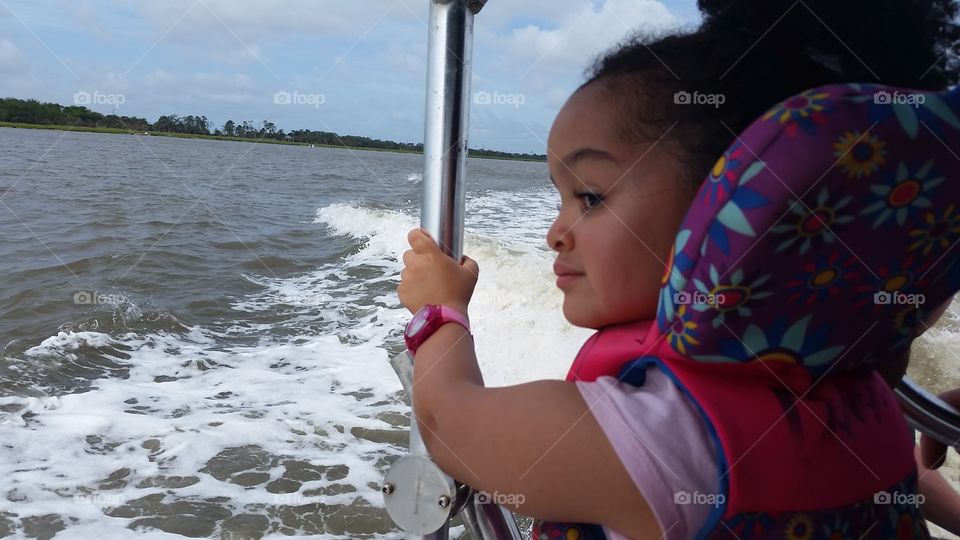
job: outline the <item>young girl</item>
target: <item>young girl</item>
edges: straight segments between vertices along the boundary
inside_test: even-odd
[[[745,128],[778,102],[813,87],[842,82],[877,81],[910,88],[941,90],[958,78],[938,57],[960,35],[953,21],[957,7],[952,2],[748,2],[700,0],[705,22],[697,32],[629,43],[603,58],[588,81],[563,105],[548,140],[549,169],[562,203],[546,240],[556,254],[557,286],[564,292],[563,313],[572,324],[600,330],[583,348],[566,381],[539,381],[505,388],[485,388],[465,318],[480,268],[473,259],[449,260],[423,230],[411,230],[398,297],[412,313],[433,305],[438,329],[415,344],[415,407],[420,430],[435,462],[450,475],[478,490],[518,503],[509,509],[541,520],[540,538],[689,538],[703,536],[812,538],[813,534],[846,538],[926,535],[915,508],[903,503],[915,483],[912,447],[895,403],[873,372],[828,375],[841,349],[820,345],[820,330],[805,335],[807,320],[763,330],[736,321],[770,311],[770,288],[779,296],[774,312],[810,306],[838,294],[864,297],[853,285],[812,291],[793,284],[796,267],[739,286],[749,293],[738,299],[731,292],[697,303],[683,301],[685,278],[688,232],[680,229],[692,205],[730,199],[733,182],[744,184],[763,167],[731,172],[754,159],[748,144],[724,152]],[[705,351],[713,361],[696,374],[684,360],[631,362],[669,351],[682,356],[710,340],[704,326],[693,331],[691,313],[711,303],[735,302],[712,322],[712,334],[744,336],[738,345]],[[825,123],[821,94],[804,94],[804,108],[784,102],[769,122],[787,137],[807,136]],[[773,245],[768,261],[795,252],[812,255],[838,239],[845,222],[840,213],[815,215],[823,227]],[[724,214],[703,245],[705,254],[747,255],[751,251],[743,221]],[[877,169],[865,156],[841,147],[837,154],[843,174],[869,177]],[[740,414],[756,404],[758,419],[740,422],[718,400],[707,406],[701,395],[723,395]],[[770,200],[759,191],[740,190],[738,211],[758,208]],[[878,486],[871,501],[846,497],[848,483]],[[851,338],[852,347],[873,343],[863,362],[884,355],[885,342]],[[795,448],[781,442],[801,432],[822,434]],[[815,381],[799,363],[809,357],[823,363]],[[848,254],[838,263],[825,251],[825,260],[844,271],[857,263]],[[876,214],[863,218],[879,227],[901,220],[895,212],[883,220]],[[825,500],[825,513],[796,513]],[[883,427],[888,436],[879,454],[875,435]],[[771,417],[770,400],[783,406]],[[765,171],[767,184],[775,183],[773,171]],[[730,508],[747,508],[751,513],[726,512]],[[864,517],[849,519],[854,506]],[[781,234],[771,219],[771,237]],[[766,233],[749,230],[758,242]],[[704,177],[711,183],[697,194]]]

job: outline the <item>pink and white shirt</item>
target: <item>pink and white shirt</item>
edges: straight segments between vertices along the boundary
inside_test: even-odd
[[[706,522],[715,505],[719,483],[718,463],[715,445],[697,408],[665,373],[655,366],[648,366],[645,385],[639,387],[619,382],[615,377],[603,376],[592,382],[576,381],[577,387],[634,483],[656,516],[666,540],[683,540],[694,538]],[[604,531],[611,540],[628,540],[626,536],[604,526]]]

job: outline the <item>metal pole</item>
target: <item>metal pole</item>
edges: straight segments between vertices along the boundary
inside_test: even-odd
[[[960,443],[960,412],[919,386],[909,377],[905,376],[895,390],[898,399],[910,426],[924,434],[946,445],[957,447]]]
[[[421,226],[435,238],[443,251],[458,261],[462,257],[465,192],[464,185],[468,133],[472,59],[473,23],[474,13],[464,0],[431,0],[429,23],[425,140],[424,144],[425,170],[423,181]]]
[[[474,14],[463,0],[431,0],[428,18],[428,49],[424,154],[425,162],[422,186],[421,226],[431,234],[442,250],[456,260],[462,257],[465,201],[465,170],[468,147],[469,99],[471,85],[473,28]],[[429,458],[429,454],[421,438],[412,403],[412,392],[410,396],[413,414],[410,436],[410,452]],[[439,540],[447,538],[449,522],[436,533],[421,537],[406,537]]]
[[[506,508],[490,503],[482,503],[475,497],[471,497],[467,505],[461,512],[461,518],[468,534],[477,539],[506,539],[517,540],[521,539],[521,533],[514,517]]]
[[[431,234],[445,253],[457,260],[462,258],[465,196],[465,171],[468,143],[469,108],[471,92],[473,26],[474,16],[485,4],[487,0],[431,0],[429,17],[428,70],[424,151],[425,167],[423,180],[421,226]],[[419,430],[414,409],[410,431],[410,455],[401,458],[391,466],[384,481],[383,490],[388,512],[397,524],[406,531],[407,540],[447,540],[449,532],[449,520],[460,511],[469,534],[479,539],[521,539],[520,533],[512,514],[499,506],[479,503],[469,488],[456,483],[431,461]],[[406,351],[390,360],[413,406],[413,357]]]

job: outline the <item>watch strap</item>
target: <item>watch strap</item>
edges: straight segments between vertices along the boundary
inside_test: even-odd
[[[459,324],[465,328],[468,333],[471,331],[469,321],[465,314],[449,306],[444,305],[440,305],[441,321],[445,323],[448,322],[453,322]]]

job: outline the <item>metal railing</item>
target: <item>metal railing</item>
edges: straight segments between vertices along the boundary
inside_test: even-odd
[[[957,447],[960,443],[960,411],[925,390],[909,377],[905,376],[895,390],[898,399],[910,426],[920,432],[948,446]]]

